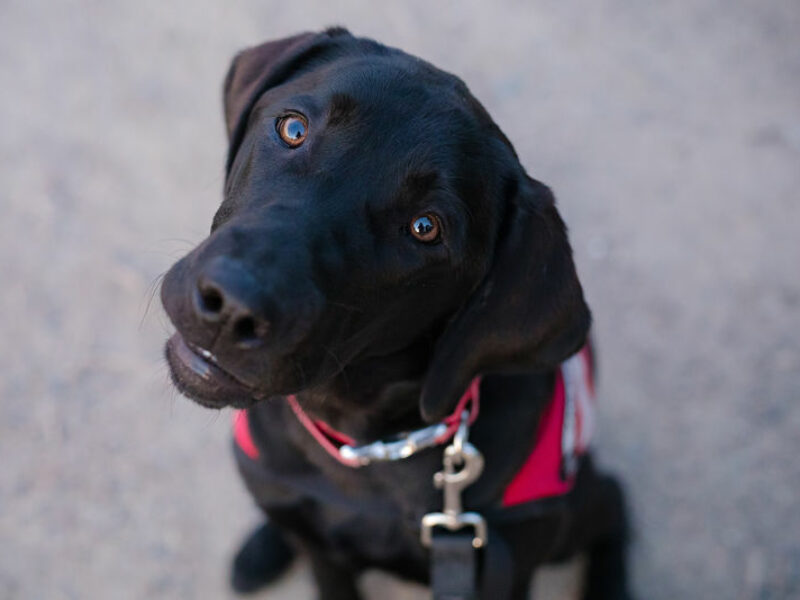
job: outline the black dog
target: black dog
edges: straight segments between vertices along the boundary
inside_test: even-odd
[[[162,301],[178,332],[167,343],[167,356],[177,388],[204,406],[246,408],[237,456],[248,487],[270,519],[241,550],[234,567],[235,587],[248,590],[275,577],[290,556],[283,534],[308,554],[322,598],[357,598],[356,577],[363,568],[379,567],[422,582],[430,581],[430,550],[419,541],[422,516],[442,510],[442,493],[433,486],[433,474],[442,470],[442,446],[429,447],[403,459],[355,467],[339,444],[363,445],[444,421],[449,444],[462,417],[453,409],[480,373],[481,413],[470,430],[470,440],[486,459],[484,473],[464,491],[464,508],[481,514],[489,524],[488,545],[479,554],[485,596],[525,598],[534,567],[587,550],[589,561],[585,598],[627,598],[625,571],[626,520],[621,489],[612,479],[596,473],[586,452],[561,466],[562,492],[536,501],[508,502],[508,488],[530,457],[560,376],[559,365],[585,345],[590,321],[563,224],[549,188],[527,176],[510,143],[460,80],[400,51],[333,29],[267,43],[238,54],[225,80],[224,99],[229,146],[224,197],[208,238],[169,271],[162,286]],[[450,543],[445,531],[437,531],[437,543]]]

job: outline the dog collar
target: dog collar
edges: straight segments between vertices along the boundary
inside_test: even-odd
[[[389,440],[380,440],[359,446],[353,438],[336,430],[325,422],[311,417],[302,409],[295,395],[287,395],[287,401],[298,420],[323,449],[341,464],[355,468],[365,466],[373,462],[395,461],[407,458],[426,448],[443,444],[452,439],[462,423],[473,424],[478,415],[480,392],[480,377],[475,377],[460,399],[453,413],[438,423],[394,436]],[[236,442],[246,455],[253,459],[258,458],[259,452],[250,434],[247,410],[236,410],[233,415],[234,435]]]
[[[508,507],[550,497],[563,496],[571,490],[574,484],[579,457],[587,451],[593,432],[594,401],[593,362],[591,349],[588,343],[583,349],[563,363],[556,371],[552,395],[542,415],[533,439],[531,452],[504,490],[502,505]],[[329,455],[342,464],[352,467],[360,467],[375,461],[398,460],[410,456],[424,448],[443,444],[453,438],[461,423],[472,424],[478,416],[480,379],[475,378],[459,402],[455,411],[440,423],[400,435],[391,440],[356,446],[355,441],[321,421],[311,418],[298,404],[296,398],[288,397],[288,401],[298,419]],[[261,454],[251,435],[247,410],[236,410],[233,417],[234,441],[243,455],[252,460],[258,460]]]
[[[294,395],[287,396],[287,401],[300,422],[325,451],[339,462],[350,467],[362,467],[374,462],[392,461],[405,459],[426,448],[443,444],[452,439],[462,422],[472,424],[478,416],[480,388],[480,377],[476,377],[472,381],[451,414],[439,423],[398,435],[389,440],[380,440],[358,446],[354,439],[336,430],[323,421],[311,418],[302,408]]]

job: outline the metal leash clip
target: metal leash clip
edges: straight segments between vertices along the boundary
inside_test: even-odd
[[[409,433],[405,438],[390,442],[378,441],[358,447],[344,445],[339,448],[340,455],[347,460],[356,460],[362,465],[367,465],[374,461],[392,461],[406,458],[422,450],[436,445],[436,440],[446,433],[448,427],[444,424],[440,423],[418,430]]]
[[[467,441],[469,412],[464,410],[461,417],[461,423],[450,444],[444,450],[442,471],[435,473],[433,480],[436,487],[443,490],[444,498],[444,512],[429,513],[423,516],[421,524],[421,541],[424,546],[431,547],[433,540],[433,528],[443,527],[451,531],[456,531],[467,526],[473,527],[474,531],[472,546],[477,549],[485,546],[488,540],[488,532],[485,520],[480,514],[473,512],[463,512],[461,494],[463,490],[477,480],[483,471],[484,461],[482,454],[471,444]]]

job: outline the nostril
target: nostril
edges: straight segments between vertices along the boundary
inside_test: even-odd
[[[224,302],[222,294],[216,289],[208,286],[207,288],[200,290],[200,296],[201,306],[207,313],[218,313],[223,309]]]
[[[242,316],[233,323],[233,336],[236,342],[241,345],[251,346],[261,341],[261,337],[266,333],[267,323],[259,324],[253,316]]]
[[[224,294],[218,287],[207,282],[200,282],[196,287],[192,299],[195,312],[201,319],[210,322],[214,322],[218,321],[226,310],[226,306],[227,302]]]
[[[255,320],[251,317],[244,317],[237,320],[234,325],[234,332],[237,340],[242,341],[251,339],[255,337]]]

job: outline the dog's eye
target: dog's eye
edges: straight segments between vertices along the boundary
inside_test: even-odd
[[[411,233],[417,240],[428,243],[436,241],[439,237],[440,231],[440,225],[438,217],[431,213],[424,213],[413,218],[410,224],[410,229]]]
[[[279,118],[276,124],[276,130],[283,141],[288,145],[293,148],[300,146],[307,137],[308,129],[308,122],[302,115],[296,114],[292,114]]]

